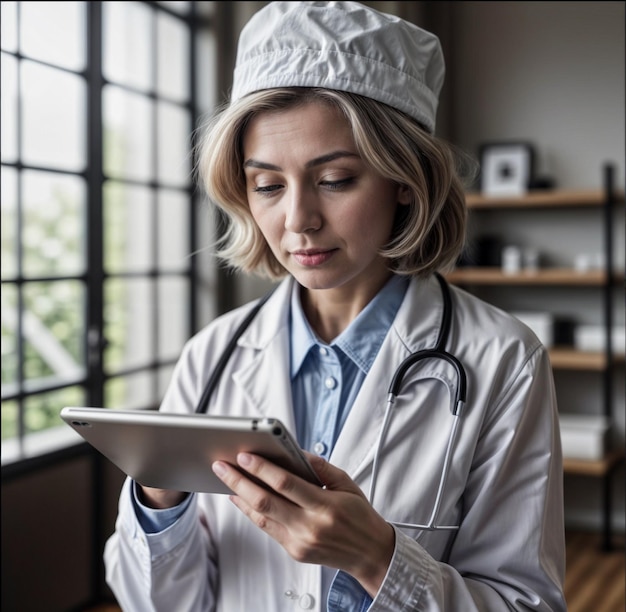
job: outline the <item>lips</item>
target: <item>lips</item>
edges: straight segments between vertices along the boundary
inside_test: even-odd
[[[292,256],[296,261],[298,263],[303,266],[308,267],[320,266],[330,260],[336,252],[336,249],[329,249],[325,250],[321,249],[308,249],[306,250],[301,250],[292,252]]]

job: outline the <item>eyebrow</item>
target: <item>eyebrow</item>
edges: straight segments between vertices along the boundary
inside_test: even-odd
[[[308,169],[342,158],[349,157],[359,157],[356,154],[348,151],[339,150],[318,157],[311,160],[305,164],[305,168]],[[242,168],[253,168],[277,171],[282,171],[282,168],[276,165],[256,160],[251,158],[245,161]]]

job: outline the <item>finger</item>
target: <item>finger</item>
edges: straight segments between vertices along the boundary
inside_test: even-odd
[[[222,461],[215,461],[212,465],[212,470],[229,489],[238,495],[250,495],[260,488],[259,484],[252,481],[249,475],[229,463]]]
[[[270,489],[297,506],[306,507],[319,501],[319,496],[323,494],[323,489],[318,485],[313,484],[285,469],[260,456],[247,453],[240,453],[237,457],[237,463],[243,470],[267,485]]]
[[[249,479],[246,473],[225,462],[217,461],[212,466],[213,472],[236,494],[229,497],[231,502],[256,525],[277,540],[285,539],[283,533],[285,529],[282,523],[285,517],[294,519],[299,512],[299,508],[267,487],[261,486]]]
[[[304,453],[318,477],[324,484],[326,489],[333,490],[337,490],[362,494],[361,490],[345,471],[333,465],[320,456],[304,451]]]
[[[251,522],[274,538],[280,541],[281,535],[285,530],[281,522],[272,518],[275,513],[275,500],[279,498],[265,490],[257,496],[251,499],[250,504],[243,496],[231,496],[230,500]],[[283,504],[288,502],[282,500]]]
[[[263,472],[272,472],[274,467],[278,472],[285,472],[285,481],[299,478],[256,456],[251,456],[249,461],[245,456],[240,469],[225,462],[217,461],[211,466],[214,472],[237,496],[245,500],[246,504],[260,514],[277,516],[291,512],[295,505],[283,495],[276,495],[281,491],[274,490],[272,484],[275,483],[285,494],[291,487],[290,483],[282,484],[281,473],[270,480],[263,480]],[[254,467],[259,461],[268,464],[265,469]],[[260,475],[248,470],[249,466]],[[282,508],[288,503],[288,508]]]

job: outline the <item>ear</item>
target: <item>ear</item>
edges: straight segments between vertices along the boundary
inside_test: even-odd
[[[412,203],[413,199],[413,195],[411,189],[406,185],[398,185],[397,198],[398,203],[402,205],[408,205]]]

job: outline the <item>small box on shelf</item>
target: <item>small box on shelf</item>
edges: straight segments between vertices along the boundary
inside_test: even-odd
[[[606,451],[606,440],[609,429],[609,421],[605,416],[589,415],[579,415],[559,414],[561,441],[564,458],[596,461],[602,459]]]
[[[600,351],[604,350],[606,341],[605,334],[605,329],[599,325],[576,325],[574,332],[574,346],[581,351]],[[615,354],[624,354],[626,341],[626,326],[613,327],[611,331],[611,343],[612,349]]]

